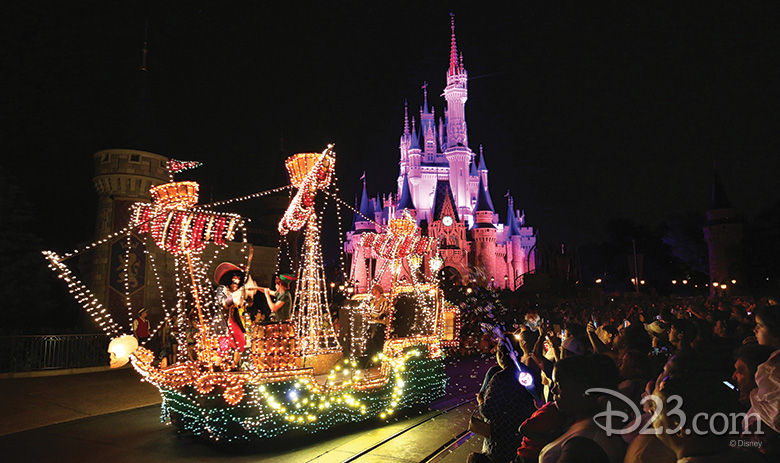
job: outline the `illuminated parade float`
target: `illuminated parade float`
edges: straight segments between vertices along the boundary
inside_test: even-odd
[[[363,233],[360,244],[379,262],[373,282],[388,281],[390,307],[383,344],[372,354],[367,347],[368,322],[377,298],[369,294],[351,294],[339,308],[334,306],[323,266],[321,236],[323,212],[316,201],[319,194],[339,205],[347,205],[335,195],[335,155],[330,146],[321,153],[300,153],[285,161],[291,185],[270,191],[296,190],[277,228],[282,236],[300,230],[304,237],[298,265],[289,320],[262,322],[245,319],[245,345],[236,345],[227,321],[234,315],[217,302],[210,271],[219,260],[219,252],[232,242],[243,247],[246,265],[220,264],[217,272],[226,265],[243,275],[242,288],[231,294],[237,309],[255,293],[269,290],[257,287],[251,277],[252,248],[246,238],[245,217],[213,210],[221,203],[198,205],[198,183],[189,181],[173,182],[173,173],[193,165],[169,160],[170,182],[150,187],[152,202],[133,203],[127,227],[91,245],[95,247],[124,234],[129,241],[139,234],[151,240],[146,253],[158,283],[164,322],[172,326],[180,347],[187,344],[188,329],[193,350],[180,349],[175,362],[167,366],[116,322],[109,311],[65,263],[72,254],[44,253],[50,265],[94,320],[113,339],[109,347],[113,367],[130,362],[146,381],[158,387],[162,398],[162,419],[181,430],[216,440],[232,441],[270,438],[291,432],[316,432],[340,423],[387,417],[399,409],[441,398],[447,382],[441,348],[458,343],[459,312],[442,298],[437,279],[443,264],[435,238],[423,236],[415,220],[406,214],[381,227],[382,233]],[[173,258],[174,296],[167,295],[154,257],[162,251]],[[142,307],[134,307],[129,283],[125,283],[128,314],[134,314]],[[126,282],[136,259],[129,257],[129,245],[124,274]],[[235,199],[244,200],[268,193],[263,192]]]

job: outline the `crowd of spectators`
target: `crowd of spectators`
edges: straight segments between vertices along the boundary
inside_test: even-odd
[[[478,398],[479,410],[491,427],[481,453],[470,454],[469,461],[501,463],[600,462],[686,462],[780,462],[780,307],[770,300],[745,297],[721,298],[640,298],[633,296],[614,296],[602,303],[580,300],[528,300],[508,310],[498,301],[484,296],[472,310],[468,303],[461,304],[463,344],[450,352],[451,356],[497,353],[499,367],[490,370]],[[505,332],[501,337],[482,326],[504,326]],[[517,388],[523,374],[534,379]]]

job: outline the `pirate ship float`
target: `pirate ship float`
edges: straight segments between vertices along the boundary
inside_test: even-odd
[[[286,160],[291,187],[297,190],[277,227],[281,235],[303,229],[304,237],[290,322],[252,326],[247,332],[247,348],[241,355],[241,365],[229,365],[233,354],[225,344],[226,327],[208,278],[211,260],[203,257],[207,242],[222,247],[244,230],[244,218],[197,205],[197,182],[173,182],[151,188],[153,203],[136,203],[132,209],[132,219],[126,230],[149,234],[158,247],[174,256],[178,284],[175,304],[165,309],[165,319],[182,323],[187,313],[195,313],[195,360],[186,360],[186,352],[180,351],[178,361],[167,367],[156,363],[154,353],[128,335],[118,336],[124,331],[64,263],[65,257],[50,251],[44,253],[50,264],[105,331],[115,337],[108,348],[115,366],[128,359],[145,380],[159,388],[162,398],[162,419],[193,434],[226,441],[270,438],[294,431],[315,432],[339,423],[392,415],[396,410],[416,404],[425,404],[443,395],[446,381],[441,347],[457,343],[458,311],[443,299],[435,277],[441,265],[434,239],[422,236],[416,222],[407,215],[390,221],[385,234],[367,233],[362,238],[383,264],[376,272],[376,282],[388,271],[393,274],[389,297],[398,309],[391,309],[383,350],[363,365],[361,358],[365,353],[367,320],[371,302],[369,294],[353,295],[341,309],[339,334],[334,328],[321,254],[320,232],[322,227],[315,200],[319,192],[349,206],[335,196],[334,177],[335,155],[330,146],[321,153],[301,153]],[[179,326],[179,345],[184,345],[184,326]],[[396,278],[406,268],[406,279]]]

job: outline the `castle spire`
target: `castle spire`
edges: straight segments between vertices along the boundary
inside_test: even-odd
[[[134,78],[130,89],[132,96],[126,106],[120,109],[119,124],[115,131],[110,137],[108,141],[110,148],[134,149],[154,153],[164,152],[154,115],[147,63],[148,25],[147,21],[144,36],[141,59],[137,71],[134,71]]]
[[[474,213],[481,211],[488,211],[495,214],[495,211],[489,192],[485,187],[482,181],[482,178],[480,177],[478,189],[477,203],[474,209]]]
[[[413,203],[407,174],[404,174],[404,176],[400,198],[398,202],[397,209],[399,211],[406,210],[417,210]]]
[[[506,222],[507,233],[507,237],[515,236],[519,236],[520,233],[515,215],[513,199],[508,189],[506,196],[508,199],[508,206]]]
[[[713,176],[711,200],[710,208],[713,210],[718,209],[728,209],[732,207],[731,203],[726,194],[724,187],[717,169],[713,168]]]
[[[409,101],[405,100],[404,107],[404,135],[409,135],[410,133],[409,123],[408,110],[408,102]]]
[[[486,166],[485,160],[484,158],[483,147],[480,143],[480,150],[479,167],[478,171],[486,171],[488,170]]]
[[[374,208],[372,203],[369,199],[367,193],[365,179],[365,174],[362,179],[363,181],[363,187],[358,217],[355,222],[363,222],[371,220],[372,222],[374,219]]]
[[[144,41],[142,51],[142,60],[140,65],[139,70],[144,72],[148,71],[147,66],[147,56],[148,48],[147,50],[148,28],[148,19],[146,22],[144,37]]]
[[[454,75],[459,73],[459,68],[458,55],[455,32],[454,17],[454,13],[452,12],[450,13],[451,23],[451,40],[450,61],[448,75]]]
[[[422,87],[424,94],[423,114],[427,114],[429,112],[429,108],[427,98],[427,88],[428,84],[425,80],[422,86]]]
[[[412,127],[411,138],[412,136],[411,142],[410,149],[420,149],[419,138],[416,131],[416,125],[414,117],[412,117]]]

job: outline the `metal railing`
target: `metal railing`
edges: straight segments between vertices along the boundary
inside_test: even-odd
[[[42,335],[38,336],[0,336],[0,373],[34,371],[102,366],[109,365],[109,356],[107,348],[110,338],[106,335]]]

